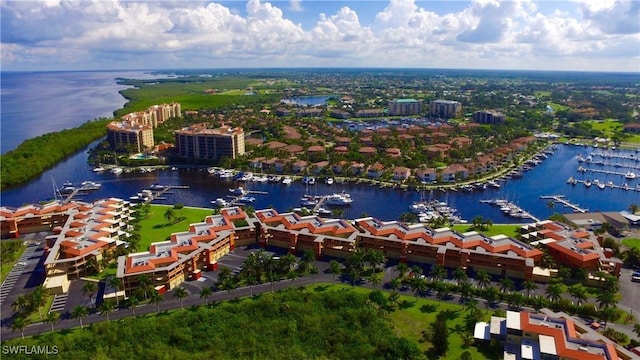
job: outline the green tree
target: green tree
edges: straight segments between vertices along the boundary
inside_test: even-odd
[[[329,261],[329,273],[331,273],[333,282],[335,285],[335,281],[336,275],[340,274],[342,270],[341,267],[340,263],[333,259]]]
[[[175,210],[173,208],[169,207],[164,213],[164,217],[167,222],[170,223],[176,218]]]
[[[187,297],[188,295],[188,293],[186,289],[180,286],[179,286],[174,289],[174,293],[173,296],[177,298],[179,300],[181,309],[185,309],[183,307],[183,299]]]
[[[435,321],[430,325],[430,335],[428,340],[431,344],[434,355],[439,356],[444,356],[448,350],[449,346],[449,330],[446,323],[447,315],[445,312],[441,311],[436,317]]]
[[[562,291],[562,287],[560,284],[556,283],[552,283],[548,285],[546,290],[545,291],[545,295],[546,293],[548,299],[553,302],[558,302],[561,298]]]
[[[480,287],[480,288],[485,288],[491,284],[491,279],[489,275],[485,271],[481,270],[479,270],[476,274],[475,279]]]
[[[159,293],[155,291],[151,293],[150,292],[149,301],[150,303],[156,305],[156,312],[159,313],[160,311],[160,304],[163,300],[164,302],[164,297]]]
[[[200,299],[203,299],[204,297],[205,302],[208,302],[208,298],[212,295],[213,292],[211,288],[207,286],[204,286],[200,291]]]
[[[139,305],[140,301],[138,297],[134,295],[132,295],[128,298],[127,305],[131,310],[134,317],[136,316],[135,312],[135,308]]]
[[[24,330],[29,324],[29,320],[23,317],[15,317],[11,325],[11,328],[13,332],[20,331],[22,338],[23,340],[24,338]]]
[[[535,291],[538,287],[536,283],[530,280],[526,280],[523,284],[523,288],[526,290],[527,294],[527,298],[531,297],[530,296],[531,291]]]
[[[110,321],[109,316],[109,314],[115,310],[115,305],[110,301],[103,301],[100,306],[99,308],[103,315],[104,313],[105,317],[106,315],[107,321]]]
[[[578,306],[582,305],[588,298],[587,290],[581,285],[583,284],[576,284],[578,285],[571,286],[568,290],[570,295],[575,299]]]
[[[74,307],[72,311],[71,316],[73,319],[78,319],[80,324],[81,329],[83,329],[83,324],[82,319],[88,315],[89,311],[87,307],[83,305],[78,305]]]
[[[48,324],[51,326],[51,330],[53,333],[55,323],[59,320],[60,314],[59,312],[55,311],[50,311],[52,312],[48,312],[44,319],[44,323]]]
[[[95,282],[91,281],[86,281],[82,287],[83,294],[87,296],[89,300],[90,303],[94,303],[93,300],[93,295],[97,292],[98,288],[97,284]]]
[[[500,291],[504,293],[511,292],[514,288],[514,281],[507,277],[505,277],[500,280]]]

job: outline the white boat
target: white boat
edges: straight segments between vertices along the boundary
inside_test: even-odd
[[[164,190],[165,188],[165,186],[157,183],[153,184],[149,187],[152,190]]]
[[[625,174],[625,178],[630,179],[635,179],[637,175],[634,172],[630,171]]]
[[[597,186],[599,189],[605,189],[606,185],[603,183],[598,183]]]
[[[217,175],[221,178],[226,178],[224,179],[232,178],[234,175],[232,170],[220,170],[219,174]]]
[[[589,187],[592,185],[592,182],[588,180],[585,180],[584,182],[584,186],[588,188]]]
[[[326,209],[326,208],[321,207],[314,211],[314,212],[319,215],[330,215],[332,214],[331,210]]]
[[[216,174],[217,170],[213,167],[211,167],[207,169],[208,173],[211,174]]]
[[[495,188],[499,188],[501,187],[499,183],[498,185],[495,181],[489,181],[488,184],[489,187]]]
[[[292,183],[292,179],[289,177],[287,176],[286,175],[282,181],[282,184],[287,185],[288,185]]]
[[[116,168],[113,168],[109,171],[113,174],[117,174],[115,175],[123,173],[123,169],[119,167],[114,167]]]
[[[330,177],[328,177],[325,181],[326,184],[328,185],[332,185],[334,183],[334,179]]]
[[[101,184],[93,181],[82,181],[80,189],[83,190],[97,190],[101,188]]]
[[[349,194],[342,192],[344,193],[335,193],[331,195],[328,195],[325,200],[325,203],[329,205],[342,206],[346,206],[350,205],[353,201]]]
[[[229,192],[234,195],[244,195],[246,193],[243,187],[241,186],[240,186],[236,188],[229,189]]]
[[[252,203],[256,200],[255,197],[251,197],[243,196],[239,198],[236,201],[240,203]]]
[[[229,202],[222,198],[218,198],[216,199],[211,201],[212,204],[217,207],[227,207],[229,204]]]
[[[97,167],[93,169],[93,172],[101,172],[105,171],[105,168],[103,167]]]
[[[303,183],[310,185],[314,185],[316,181],[317,180],[313,177],[304,177],[302,180]]]

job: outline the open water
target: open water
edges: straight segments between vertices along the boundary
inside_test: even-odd
[[[288,186],[275,183],[252,183],[244,184],[249,190],[267,192],[268,196],[256,194],[255,209],[272,206],[281,212],[300,206],[300,197],[306,193],[326,194],[341,191],[349,192],[354,200],[352,205],[344,208],[346,218],[354,218],[366,214],[385,220],[396,220],[414,202],[423,199],[440,199],[458,209],[459,216],[470,221],[477,215],[492,219],[493,223],[519,223],[533,220],[507,217],[497,208],[479,201],[485,199],[507,199],[541,220],[555,212],[572,212],[558,204],[552,209],[548,205],[548,200],[540,199],[541,195],[565,195],[571,202],[593,211],[624,211],[632,204],[640,204],[640,191],[611,188],[600,189],[594,185],[588,188],[581,184],[571,185],[566,182],[569,177],[586,180],[612,181],[616,186],[626,183],[633,188],[640,183],[640,176],[632,180],[620,175],[578,172],[578,166],[621,172],[633,171],[640,175],[640,161],[626,160],[615,166],[588,165],[578,162],[578,155],[586,156],[600,149],[569,145],[559,145],[555,153],[532,170],[525,172],[523,178],[502,181],[499,189],[490,188],[481,192],[447,191],[436,190],[427,192],[407,191],[353,183],[328,185],[319,181],[315,186],[306,187],[298,181]],[[54,198],[53,183],[60,187],[66,180],[78,184],[86,179],[102,183],[101,189],[78,198],[88,201],[108,197],[128,198],[155,183],[166,185],[187,185],[190,189],[175,189],[156,203],[182,203],[188,206],[211,207],[210,201],[228,195],[228,189],[242,184],[217,178],[205,171],[196,169],[164,170],[147,173],[134,172],[117,175],[109,173],[94,173],[87,163],[87,149],[72,156],[23,186],[5,190],[0,195],[0,204],[7,206],[19,206],[26,203],[34,203]],[[120,77],[134,77],[132,73],[116,72],[98,72],[101,81],[96,81],[93,87],[72,85],[89,76],[87,72],[39,73],[12,74],[16,83],[37,82],[40,75],[61,89],[49,89],[49,97],[39,110],[42,114],[54,114],[60,106],[75,114],[93,114],[86,118],[66,117],[58,119],[59,123],[52,130],[74,126],[108,112],[112,112],[124,104],[117,91],[122,88],[105,79]],[[7,123],[5,110],[10,108],[12,123],[29,122],[49,127],[50,116],[33,117],[29,108],[18,106],[25,101],[19,92],[5,92],[3,72],[2,117],[2,141],[4,150]],[[76,102],[65,94],[74,91],[78,98],[92,98],[98,94],[113,92],[113,101],[106,104],[102,101]],[[23,131],[13,136],[27,138],[32,133]],[[628,151],[626,155],[640,157],[640,153]],[[63,78],[54,81],[55,76]]]

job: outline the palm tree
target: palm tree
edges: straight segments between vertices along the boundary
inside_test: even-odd
[[[571,296],[575,298],[578,306],[582,305],[582,303],[588,299],[588,296],[587,291],[581,284],[577,284],[577,285],[572,286],[568,289]]]
[[[547,296],[547,298],[553,302],[558,302],[561,297],[562,292],[562,288],[560,284],[557,283],[553,283],[548,285],[546,290],[545,292]]]
[[[530,293],[538,288],[537,284],[534,282],[530,280],[528,280],[523,283],[524,290],[525,289],[527,292],[527,298],[530,297]]]
[[[150,276],[146,274],[143,274],[137,277],[139,289],[143,292],[144,296],[144,300],[148,298],[148,294],[153,288],[153,281]]]
[[[402,282],[399,277],[397,277],[390,280],[389,287],[393,290],[391,291],[396,291],[402,286]]]
[[[175,212],[173,208],[170,207],[165,211],[164,216],[167,222],[169,223],[175,219]]]
[[[468,277],[466,273],[463,269],[459,268],[456,268],[453,273],[452,275],[454,280],[456,281],[457,285],[461,285],[459,284],[463,281],[465,281],[469,278]]]
[[[640,337],[640,324],[634,324],[633,328],[633,332],[639,337]]]
[[[315,274],[316,276],[319,272],[319,271],[318,267],[315,264],[311,264],[308,270],[310,275],[312,276],[312,281],[315,286]]]
[[[172,295],[178,299],[179,299],[180,303],[181,309],[183,309],[183,299],[187,297],[188,295],[188,293],[186,289],[180,286],[174,289],[174,294]]]
[[[211,288],[207,286],[205,287],[203,287],[200,291],[200,299],[204,298],[206,303],[207,301],[208,303],[208,299],[212,294],[213,292]]]
[[[107,281],[109,285],[115,289],[117,293],[119,291],[123,284],[121,279],[114,276],[110,276]],[[116,305],[119,306],[119,298],[116,293]]]
[[[83,305],[77,305],[77,306],[73,308],[71,316],[74,319],[79,319],[79,324],[80,322],[81,329],[83,329],[83,325],[82,318],[88,315],[89,311],[87,307]]]
[[[128,305],[132,311],[133,316],[135,316],[135,308],[139,303],[140,301],[137,296],[133,295],[129,297],[127,306]]]
[[[20,312],[26,310],[29,306],[31,302],[28,296],[23,294],[24,295],[19,295],[16,299],[11,305],[14,311]]]
[[[614,306],[617,302],[616,295],[616,293],[611,291],[603,291],[598,294],[597,299],[600,308],[606,308]]]
[[[24,339],[24,328],[26,328],[29,324],[29,320],[23,317],[15,317],[11,326],[12,332],[19,331],[21,332],[22,339]]]
[[[436,281],[440,281],[444,278],[446,274],[446,270],[441,266],[439,265],[437,265],[433,267],[430,272],[431,277]]]
[[[47,301],[47,295],[46,290],[42,285],[38,285],[33,291],[30,295],[30,301],[32,305],[37,307],[39,314],[40,319],[42,319],[42,307],[46,305]]]
[[[640,209],[639,205],[634,203],[632,203],[629,207],[629,211],[633,214],[637,213]]]
[[[396,269],[398,272],[398,277],[401,279],[403,279],[405,275],[409,270],[409,268],[407,264],[403,263],[399,263],[396,268]]]
[[[115,310],[115,305],[110,301],[103,301],[100,306],[99,308],[102,313],[106,316],[108,322],[109,320],[110,322],[109,315],[109,314]]]
[[[514,287],[514,281],[507,277],[505,277],[500,280],[500,289],[502,293],[510,292]]]
[[[149,302],[156,305],[157,314],[158,313],[159,313],[160,308],[160,304],[163,300],[164,302],[164,297],[159,293],[157,291],[153,291],[152,293],[151,291],[149,298]]]
[[[84,285],[82,286],[82,290],[84,295],[88,296],[90,304],[91,303],[93,303],[93,294],[97,293],[98,288],[95,282],[91,281],[86,281]]]
[[[373,285],[374,289],[375,289],[381,284],[382,280],[378,274],[374,272],[373,272],[367,276],[367,280]]]
[[[52,312],[48,312],[44,319],[44,323],[49,324],[50,324],[52,333],[54,330],[54,324],[59,320],[60,314],[61,313],[54,311],[50,311]]]
[[[340,263],[333,259],[329,261],[329,273],[331,273],[333,277],[333,282],[335,285],[335,279],[337,274],[341,273],[341,267]]]

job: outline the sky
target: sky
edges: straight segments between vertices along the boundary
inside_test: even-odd
[[[556,70],[640,72],[640,0],[576,0],[554,1],[515,0],[429,1],[410,0],[342,1],[325,0],[173,1],[72,0],[16,1],[0,0],[0,70],[5,71],[107,70],[142,69],[353,67]]]

